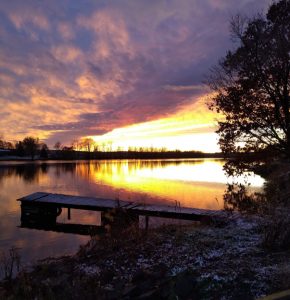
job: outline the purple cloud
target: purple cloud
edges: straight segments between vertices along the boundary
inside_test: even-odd
[[[20,134],[38,134],[52,143],[61,137],[65,142],[82,136],[101,134],[119,127],[160,118],[174,113],[207,91],[201,84],[208,69],[232,46],[229,35],[228,24],[230,16],[238,13],[255,14],[266,10],[271,0],[244,0],[237,2],[226,0],[210,0],[132,1],[128,0],[114,1],[46,1],[40,2],[15,0],[0,2],[0,92],[1,116],[0,125],[9,139],[20,138]]]

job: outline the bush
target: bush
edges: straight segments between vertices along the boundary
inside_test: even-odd
[[[270,215],[268,215],[261,227],[263,231],[264,238],[263,239],[263,246],[270,249],[275,250],[286,250],[290,249],[290,217],[289,213],[290,213],[289,209],[277,209]]]

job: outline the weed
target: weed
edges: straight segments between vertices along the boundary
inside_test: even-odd
[[[20,271],[21,261],[21,259],[19,253],[19,248],[13,247],[11,247],[8,252],[8,254],[4,253],[3,251],[0,255],[0,268],[1,272],[3,275],[5,280],[9,280],[10,281],[15,273]]]

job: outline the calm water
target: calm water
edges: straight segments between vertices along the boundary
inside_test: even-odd
[[[6,251],[13,246],[20,248],[20,254],[25,263],[49,256],[69,254],[76,252],[79,246],[87,241],[89,237],[80,235],[59,233],[48,231],[42,231],[34,229],[20,228],[20,203],[16,199],[28,194],[38,191],[42,191],[75,195],[92,196],[115,199],[139,201],[143,203],[163,203],[175,205],[177,201],[182,206],[213,209],[223,208],[222,198],[227,180],[222,169],[224,161],[206,159],[208,160],[162,160],[140,161],[105,161],[53,162],[32,164],[28,163],[16,163],[0,162],[0,251]],[[96,212],[80,211],[72,210],[72,218],[68,222],[65,210],[58,218],[58,222],[65,223],[90,224],[100,224],[100,214]],[[254,187],[259,188],[263,183],[262,177],[252,176],[250,181]]]

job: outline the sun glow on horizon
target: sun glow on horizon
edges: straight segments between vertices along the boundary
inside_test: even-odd
[[[112,150],[122,149],[127,151],[129,147],[144,148],[165,148],[168,150],[175,150],[188,151],[193,150],[207,152],[219,152],[218,137],[215,132],[216,128],[216,114],[208,110],[206,106],[206,97],[202,97],[193,104],[185,107],[175,114],[175,115],[157,120],[137,124],[115,129],[108,133],[98,136],[89,136],[99,145],[109,143]]]

